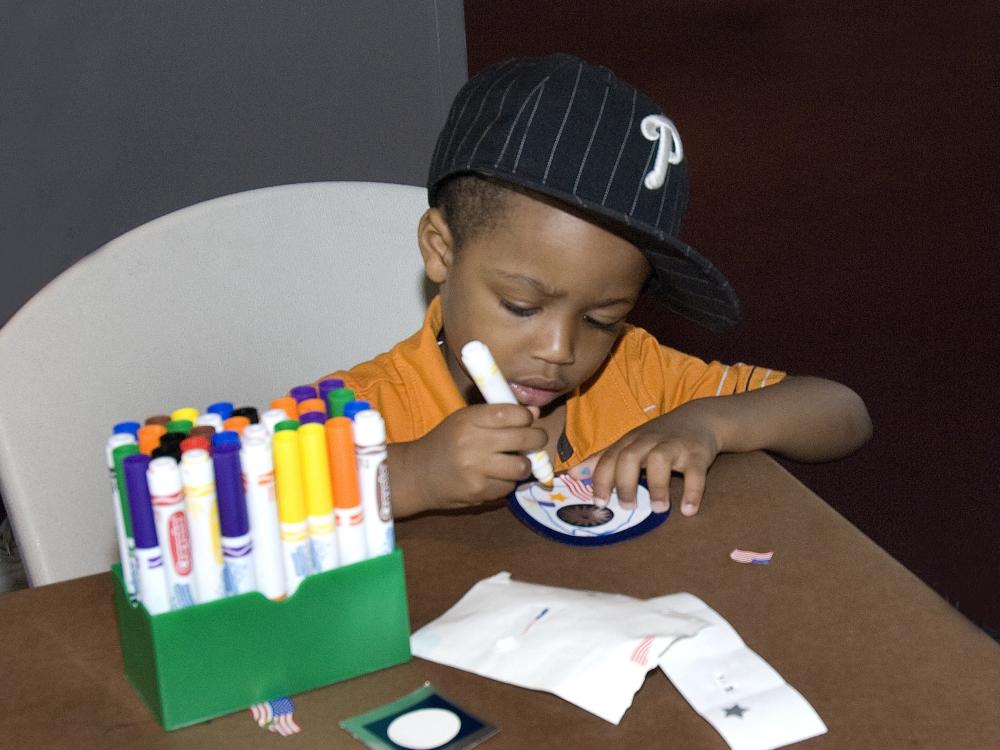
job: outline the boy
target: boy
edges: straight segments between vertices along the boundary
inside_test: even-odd
[[[682,514],[694,515],[702,499],[706,473],[718,453],[769,449],[798,460],[823,461],[849,454],[869,439],[871,426],[863,401],[849,389],[833,382],[744,365],[708,364],[660,345],[651,335],[623,322],[642,292],[660,295],[673,310],[713,329],[729,327],[739,320],[739,304],[727,280],[704,258],[677,238],[687,202],[687,177],[681,136],[655,103],[605,70],[565,54],[508,61],[470,80],[458,94],[434,152],[428,183],[430,208],[419,221],[418,240],[428,278],[440,287],[420,332],[373,360],[335,374],[383,413],[390,442],[388,464],[397,518],[426,510],[466,507],[501,498],[531,474],[526,452],[545,448],[556,470],[592,477],[595,502],[602,506],[615,488],[623,508],[634,504],[639,473],[644,469],[654,512],[668,510],[670,473],[683,474]],[[474,338],[487,343],[520,404],[485,405],[461,363],[460,348]]]

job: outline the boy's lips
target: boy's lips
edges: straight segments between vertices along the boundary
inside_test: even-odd
[[[562,395],[566,390],[566,385],[553,381],[542,382],[533,380],[530,384],[523,382],[511,382],[509,386],[520,404],[527,406],[544,407]]]

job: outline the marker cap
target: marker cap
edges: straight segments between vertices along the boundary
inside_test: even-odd
[[[301,414],[299,420],[300,424],[315,423],[324,424],[327,418],[325,412],[315,411],[312,411]]]
[[[180,443],[180,447],[182,454],[192,450],[203,450],[208,451],[211,446],[211,439],[205,436],[202,435],[198,436],[191,436],[186,438]]]
[[[287,419],[280,422],[275,425],[275,434],[281,431],[293,430],[297,430],[300,424],[298,420],[294,419]]]
[[[326,415],[327,405],[325,401],[319,398],[310,398],[299,402],[298,407],[300,415],[309,412],[321,412]]]
[[[282,408],[272,408],[262,413],[260,421],[266,428],[269,434],[273,434],[275,425],[290,418]]]
[[[204,437],[210,442],[216,431],[215,427],[211,425],[195,425],[192,429],[189,437]]]
[[[354,443],[360,447],[371,447],[381,445],[386,442],[386,433],[384,420],[379,412],[375,410],[368,410],[357,413],[353,423]]]
[[[342,388],[346,385],[343,380],[339,378],[329,378],[323,380],[318,384],[319,398],[323,400],[325,405],[327,401],[327,397],[330,391],[338,388]]]
[[[353,400],[345,403],[343,410],[343,416],[347,417],[353,420],[356,414],[362,411],[372,408],[369,402],[362,400]]]
[[[136,547],[141,548],[148,548],[155,547],[158,543],[153,512],[147,480],[147,470],[151,459],[145,455],[139,454],[125,457],[123,464],[123,468],[131,513],[133,534]]]
[[[193,407],[182,407],[174,410],[171,414],[171,420],[178,421],[190,421],[193,425],[199,414],[198,410]]]
[[[114,449],[120,446],[135,443],[135,439],[130,433],[114,433],[109,438],[106,444],[106,464],[108,469],[114,469],[114,462],[113,453]]]
[[[333,489],[334,505],[338,508],[352,508],[360,505],[360,495],[357,472],[357,466],[353,434],[353,423],[348,417],[333,417],[326,422],[327,440]]]
[[[223,425],[224,419],[221,415],[213,412],[207,412],[200,415],[195,421],[195,429],[200,426],[211,426],[217,432],[223,431],[224,427]]]
[[[123,421],[114,425],[112,429],[112,434],[126,433],[130,434],[134,437],[137,437],[137,433],[141,425],[135,421]]]
[[[239,446],[241,442],[239,434],[234,431],[221,431],[212,436],[212,443],[213,449],[217,450],[221,446],[231,444]]]
[[[250,424],[259,422],[258,410],[252,406],[245,406],[234,409],[231,416],[241,416],[247,418]]]
[[[234,408],[233,403],[226,401],[222,401],[211,404],[206,408],[206,412],[217,414],[223,421],[232,415]]]
[[[343,416],[343,408],[345,404],[355,398],[355,393],[352,389],[346,388],[339,388],[330,391],[327,398],[328,404],[328,413],[330,417],[336,417]]]
[[[298,402],[290,396],[284,396],[271,401],[270,407],[276,409],[282,409],[285,413],[287,417],[293,419],[298,417]]]
[[[193,421],[189,420],[182,420],[172,419],[166,426],[167,432],[181,432],[185,434],[189,434],[193,426]]]
[[[213,455],[219,518],[221,534],[227,537],[234,537],[246,534],[250,530],[241,473],[240,448],[238,444],[228,443],[217,447]]]
[[[171,420],[168,415],[154,415],[146,418],[145,420],[145,424],[160,424],[166,426]]]
[[[267,440],[269,436],[266,426],[260,423],[251,424],[244,428],[242,435],[242,441],[255,440]]]
[[[225,430],[234,431],[240,434],[244,428],[250,424],[250,420],[245,416],[240,416],[234,415],[225,420],[223,424]]]
[[[315,387],[311,385],[301,385],[293,387],[288,394],[298,402],[317,397],[317,391]]]
[[[160,424],[146,424],[137,431],[138,444],[140,452],[148,456],[160,445],[161,438],[166,432],[165,426]]]
[[[176,495],[181,492],[182,484],[178,463],[170,457],[159,457],[151,460],[148,466],[147,473],[148,488],[151,495],[159,497]]]

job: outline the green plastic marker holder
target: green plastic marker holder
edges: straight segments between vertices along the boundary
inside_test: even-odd
[[[402,553],[398,549],[389,554],[307,577],[292,597],[274,602],[255,592],[150,616],[143,606],[131,603],[126,595],[118,563],[112,566],[114,595],[126,673],[132,685],[166,730],[173,730],[241,710],[279,696],[293,695],[410,660],[409,624]]]

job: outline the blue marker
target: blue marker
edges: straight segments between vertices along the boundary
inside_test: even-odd
[[[225,430],[225,431],[218,432],[212,436],[212,448],[214,452],[219,446],[229,444],[239,446],[240,444],[240,438],[238,432]]]
[[[227,595],[236,595],[256,590],[253,556],[253,545],[250,531],[241,470],[239,442],[218,444],[214,448],[213,457],[224,566],[223,573]]]
[[[139,422],[133,421],[123,421],[114,425],[112,429],[112,434],[130,434],[133,438],[138,439],[138,431],[141,426]]]
[[[137,565],[137,598],[152,616],[170,609],[165,569],[157,537],[153,510],[146,475],[150,458],[141,454],[127,456],[123,462],[135,547],[134,552]]]
[[[233,402],[217,402],[210,405],[206,408],[206,412],[218,414],[223,421],[227,419],[232,415],[234,408]]]
[[[371,409],[371,406],[369,402],[362,400],[353,400],[345,403],[343,410],[343,416],[350,418],[353,421],[357,413]]]

